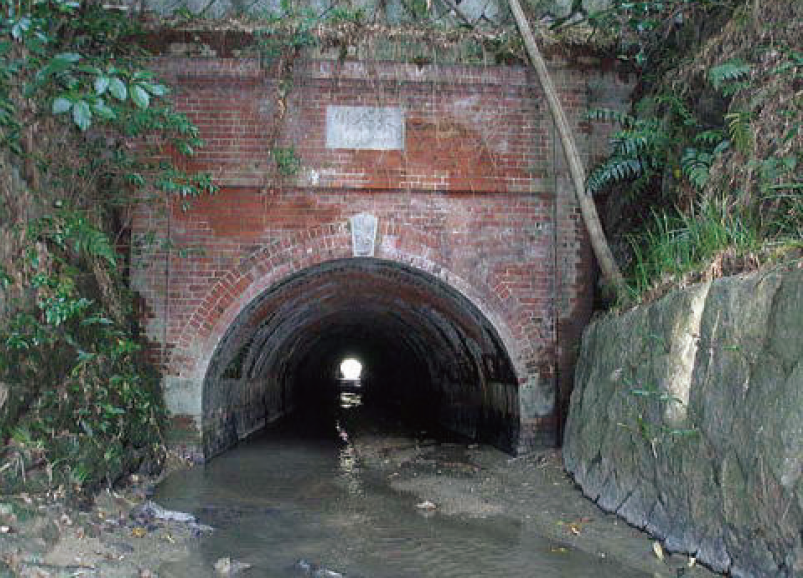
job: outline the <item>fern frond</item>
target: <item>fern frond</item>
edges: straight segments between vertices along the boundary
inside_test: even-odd
[[[611,140],[614,148],[614,154],[629,157],[636,157],[648,149],[654,137],[654,133],[640,129],[638,130],[624,130],[616,133]]]
[[[727,97],[732,96],[750,87],[750,81],[739,81],[737,82],[729,83],[722,86],[721,91],[722,94]]]
[[[713,87],[717,90],[721,90],[724,85],[747,77],[751,69],[750,65],[739,59],[734,59],[717,66],[711,68],[708,72],[708,77]]]
[[[730,138],[738,150],[746,154],[752,149],[753,137],[750,120],[751,116],[749,112],[741,111],[726,114],[725,118],[728,124],[728,130]]]
[[[698,190],[702,190],[707,182],[710,174],[710,169],[714,159],[714,155],[710,153],[693,148],[687,148],[684,152],[681,158],[681,167],[683,173],[688,179]]]
[[[82,253],[91,257],[95,257],[105,259],[110,265],[116,265],[116,253],[107,235],[101,230],[93,226],[83,218],[74,214],[70,214],[67,218],[64,224],[64,233],[65,241],[71,241],[77,253]]]
[[[730,146],[730,139],[724,139],[716,145],[712,153],[715,157],[721,154],[727,150]]]
[[[696,143],[712,146],[721,143],[725,138],[725,134],[723,130],[719,129],[712,129],[703,131],[695,135],[694,139]]]
[[[632,158],[612,157],[592,171],[587,180],[586,188],[591,195],[602,190],[609,184],[631,180],[640,177],[644,172],[644,166],[641,160],[637,158]]]
[[[697,126],[698,122],[696,115],[694,113],[680,97],[675,94],[662,94],[656,97],[656,102],[667,107],[670,112],[678,117],[684,126],[691,127]]]

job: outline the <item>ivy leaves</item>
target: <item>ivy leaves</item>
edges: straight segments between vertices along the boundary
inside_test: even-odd
[[[93,119],[112,120],[117,118],[116,107],[130,103],[142,111],[150,106],[152,97],[165,97],[169,92],[167,87],[154,81],[151,73],[140,70],[130,73],[112,66],[103,70],[95,66],[78,64],[81,59],[80,55],[73,53],[63,53],[55,56],[41,72],[45,77],[51,75],[56,76],[65,90],[53,98],[51,112],[56,115],[71,113],[72,122],[83,132],[93,124]]]

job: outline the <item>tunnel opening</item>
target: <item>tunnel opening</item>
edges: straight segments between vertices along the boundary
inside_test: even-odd
[[[516,450],[520,425],[517,375],[495,327],[469,299],[434,275],[394,262],[371,258],[353,258],[327,262],[299,271],[254,298],[237,316],[217,346],[204,378],[202,430],[204,457],[211,458],[267,424],[283,418],[319,410],[323,414],[342,403],[342,393],[359,393],[360,404],[382,410],[418,427],[437,428],[478,441],[490,443],[509,453]],[[344,361],[350,359],[360,364],[358,378],[343,371]]]
[[[353,357],[346,357],[339,365],[340,372],[338,378],[343,381],[359,383],[362,375],[363,365],[359,360]]]

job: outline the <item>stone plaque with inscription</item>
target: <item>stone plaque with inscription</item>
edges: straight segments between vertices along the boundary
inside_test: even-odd
[[[374,256],[377,227],[378,219],[373,215],[365,213],[361,213],[350,218],[350,226],[351,230],[353,255],[356,257],[370,257]]]
[[[329,105],[326,110],[326,147],[332,149],[391,150],[404,150],[404,116],[400,107],[342,106]]]

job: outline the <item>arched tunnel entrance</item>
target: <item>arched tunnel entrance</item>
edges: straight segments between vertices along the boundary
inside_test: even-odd
[[[235,319],[214,352],[203,382],[203,453],[208,459],[268,423],[309,406],[328,403],[339,392],[341,363],[347,358],[355,358],[363,365],[359,383],[364,403],[398,410],[399,417],[428,422],[508,451],[515,451],[519,433],[518,381],[509,356],[495,328],[474,304],[446,283],[427,273],[395,262],[370,258],[353,258],[326,262],[300,271],[257,296]]]

